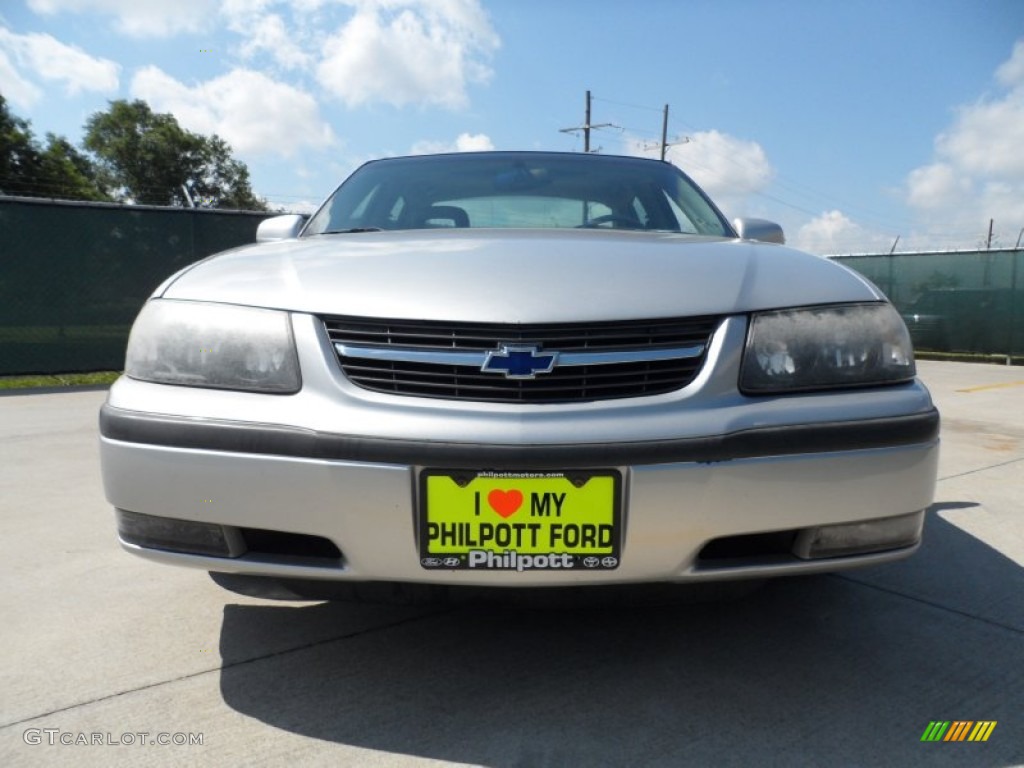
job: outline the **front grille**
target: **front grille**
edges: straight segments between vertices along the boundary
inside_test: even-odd
[[[688,385],[702,368],[711,336],[721,320],[717,317],[706,317],[589,323],[549,324],[489,324],[332,317],[323,318],[331,343],[373,350],[401,349],[437,353],[430,362],[400,360],[370,359],[337,353],[345,377],[358,386],[373,391],[409,396],[506,403],[565,403],[645,396],[673,391]],[[480,370],[480,364],[443,362],[444,353],[484,353],[497,350],[503,345],[531,345],[558,353],[633,352],[700,346],[701,352],[693,357],[560,367],[531,379],[516,379]]]

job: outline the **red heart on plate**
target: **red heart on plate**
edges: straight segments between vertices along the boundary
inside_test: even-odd
[[[507,491],[495,489],[488,494],[488,502],[495,512],[503,518],[507,518],[516,513],[523,503],[523,494],[518,490],[513,490]]]

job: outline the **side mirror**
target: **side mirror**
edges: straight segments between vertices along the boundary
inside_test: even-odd
[[[259,243],[295,239],[305,224],[308,217],[298,214],[288,214],[265,219],[257,227],[256,242]]]
[[[785,237],[781,226],[774,222],[762,219],[752,218],[736,218],[733,222],[734,227],[741,239],[780,244],[785,244]]]

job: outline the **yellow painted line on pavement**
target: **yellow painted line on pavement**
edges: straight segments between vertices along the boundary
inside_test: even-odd
[[[1019,381],[1009,382],[1003,383],[982,385],[955,390],[958,392],[963,392],[968,393],[993,389],[1007,388],[1014,387],[1024,386],[1024,380]]]

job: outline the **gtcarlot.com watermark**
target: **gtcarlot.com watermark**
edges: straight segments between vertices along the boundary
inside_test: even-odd
[[[71,746],[202,746],[204,742],[204,733],[160,732],[84,732],[66,731],[54,728],[30,728],[23,731],[23,741],[28,745]]]

